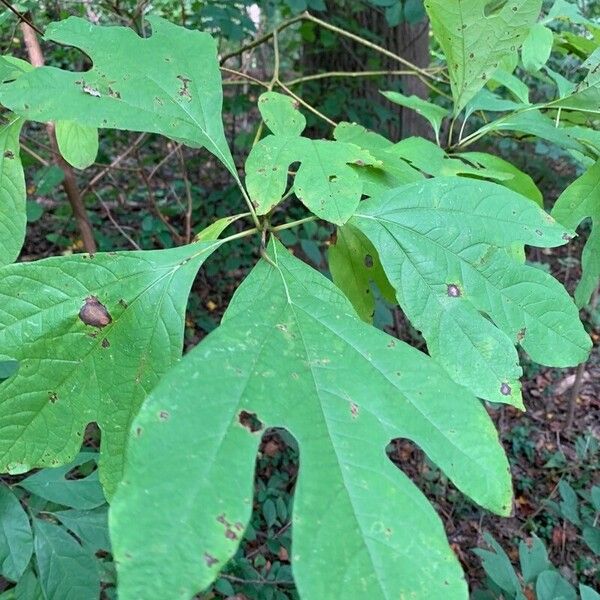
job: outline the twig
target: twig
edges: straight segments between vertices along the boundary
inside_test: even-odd
[[[185,162],[181,148],[178,148],[178,154],[182,170],[182,174],[185,188],[187,203],[185,214],[185,240],[187,245],[191,242],[192,234],[192,224],[193,204],[193,200],[190,183]]]
[[[13,7],[11,3],[6,0],[0,0],[1,3],[10,11],[18,17],[19,21],[26,24],[41,36],[44,37],[44,32],[37,27],[25,14],[21,13]]]
[[[141,248],[124,230],[118,223],[114,218],[109,208],[98,193],[94,190],[92,191],[102,206],[104,210],[106,215],[110,221],[121,235],[126,238],[129,243],[133,246],[135,250],[141,250]]]

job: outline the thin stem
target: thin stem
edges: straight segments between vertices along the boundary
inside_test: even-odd
[[[292,86],[309,81],[331,78],[349,78],[372,77],[394,75],[409,75],[416,75],[412,70],[374,70],[372,71],[359,71],[355,72],[343,71],[333,71],[309,75],[301,77],[285,82],[285,85]]]
[[[296,94],[284,84],[278,81],[278,85],[288,94],[307,109],[333,127],[337,127],[337,123],[322,113],[317,109]]]
[[[30,27],[41,36],[44,37],[44,32],[37,27],[31,20],[29,20],[25,14],[21,13],[13,7],[11,3],[6,0],[0,0],[1,3],[11,12],[17,16],[20,21],[26,24]]]
[[[236,70],[221,66],[220,69],[225,72],[236,75],[236,76],[241,77],[263,87],[268,88],[268,83],[262,81],[256,78],[241,71]],[[232,81],[225,81],[222,83],[244,83],[246,82]]]
[[[272,227],[271,226],[271,231],[276,232],[292,228],[301,225],[305,223],[312,222],[318,220],[318,217],[314,216],[310,216],[305,218],[288,223]]]

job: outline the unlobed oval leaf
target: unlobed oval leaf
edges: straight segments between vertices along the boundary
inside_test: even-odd
[[[0,574],[7,579],[13,581],[18,581],[26,570],[33,552],[33,538],[29,518],[17,498],[8,486],[1,484],[0,489]]]
[[[301,468],[294,498],[292,561],[294,575],[301,597],[311,599],[346,597],[372,600],[404,597],[464,599],[468,592],[457,561],[447,544],[441,522],[418,489],[388,459],[384,450],[390,439],[400,436],[416,441],[462,491],[492,510],[506,515],[510,510],[511,489],[507,463],[484,407],[462,387],[453,383],[433,359],[359,320],[345,297],[330,281],[292,256],[277,241],[268,248],[271,262],[261,261],[237,292],[221,325],[162,380],[134,423],[125,476],[111,507],[110,524],[122,600],[189,597],[210,584],[235,552],[251,514],[253,470],[261,433],[270,426],[285,427],[299,441]],[[165,513],[178,514],[177,519],[164,519]]]
[[[56,122],[56,137],[60,153],[67,162],[78,169],[84,169],[95,162],[98,151],[99,144],[98,139],[98,131],[96,128],[78,124],[76,122],[60,120]]]

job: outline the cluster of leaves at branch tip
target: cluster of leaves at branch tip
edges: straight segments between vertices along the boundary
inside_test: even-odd
[[[598,278],[597,164],[566,190],[553,211],[559,223],[541,209],[541,195],[531,178],[501,159],[480,152],[449,155],[435,144],[415,137],[395,143],[356,124],[340,123],[329,141],[303,137],[306,121],[293,99],[271,91],[259,97],[259,111],[271,133],[259,140],[247,158],[245,184],[256,213],[266,215],[285,198],[291,169],[296,165],[291,191],[314,215],[339,226],[329,256],[333,282],[291,255],[275,238],[235,295],[220,326],[182,360],[185,303],[199,267],[221,243],[217,236],[242,214],[223,218],[198,234],[193,244],[169,250],[64,256],[13,265],[23,243],[25,190],[17,137],[24,119],[63,122],[61,150],[80,168],[96,158],[98,127],[151,132],[212,152],[242,186],[223,131],[221,81],[215,41],[206,33],[187,31],[154,16],[151,35],[143,40],[127,27],[97,27],[74,17],[48,27],[45,38],[83,50],[94,63],[83,75],[47,66],[32,70],[12,59],[0,59],[0,102],[14,113],[1,131],[0,210],[0,353],[19,365],[0,386],[0,470],[20,472],[36,467],[67,465],[78,453],[86,424],[96,421],[102,432],[98,476],[111,505],[111,537],[119,573],[120,599],[190,597],[211,584],[236,551],[251,512],[253,469],[261,434],[267,427],[286,427],[299,443],[302,467],[295,494],[292,564],[302,598],[467,598],[467,586],[440,520],[421,492],[384,455],[389,439],[403,437],[416,442],[462,492],[496,514],[510,514],[512,493],[508,463],[481,398],[522,407],[517,343],[537,362],[564,368],[585,360],[592,345],[569,295],[552,276],[524,263],[524,244],[545,248],[565,244],[584,217],[595,221],[576,298],[581,306]],[[537,17],[542,0],[513,0],[485,6],[477,0],[426,0],[432,26],[448,60],[455,115],[462,110],[497,110],[497,99],[481,93],[503,57],[511,59]],[[400,308],[426,339],[429,356],[371,326],[375,303],[371,285]],[[547,138],[573,151],[585,152],[585,144],[532,109],[486,125],[486,131],[514,130]],[[392,101],[425,114],[437,134],[448,113],[404,96],[387,94]],[[598,88],[590,71],[587,86],[561,107],[589,106]]]

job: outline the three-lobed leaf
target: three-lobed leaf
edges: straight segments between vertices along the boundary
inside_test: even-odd
[[[573,366],[587,358],[592,343],[579,321],[576,307],[562,286],[551,276],[512,257],[509,252],[515,244],[549,247],[565,244],[573,235],[531,201],[497,184],[469,179],[439,177],[399,188],[363,202],[350,222],[368,237],[376,249],[388,279],[396,290],[398,302],[410,320],[424,334],[430,354],[444,366],[452,378],[485,399],[521,405],[519,377],[521,373],[514,344],[519,343],[536,362],[557,366]]]
[[[251,514],[254,463],[262,432],[269,426],[284,427],[299,441],[301,468],[294,499],[292,561],[295,580],[302,598],[347,597],[372,600],[405,596],[467,598],[467,588],[457,561],[447,544],[439,518],[416,487],[390,461],[384,451],[391,438],[402,437],[415,441],[461,490],[486,507],[503,515],[510,511],[511,487],[506,459],[484,407],[462,387],[453,383],[439,366],[425,354],[360,321],[347,300],[329,280],[289,254],[277,241],[269,246],[270,262],[261,261],[236,293],[222,324],[161,381],[136,418],[128,453],[126,474],[111,507],[110,523],[122,599],[188,597],[209,585],[236,551]],[[178,515],[176,520],[163,518],[166,513]]]
[[[313,140],[300,135],[305,125],[304,117],[294,108],[291,99],[274,92],[267,92],[259,97],[259,108],[266,123],[273,126],[273,134],[262,139],[252,149],[245,164],[247,189],[259,215],[266,214],[283,199],[286,190],[290,166],[294,163],[300,163],[294,178],[293,190],[296,196],[317,216],[340,225],[346,222],[358,205],[362,194],[363,184],[354,167],[378,164],[369,152],[349,143],[327,140]]]
[[[60,465],[72,461],[81,447],[85,425],[96,421],[102,432],[100,478],[109,497],[120,479],[130,424],[145,396],[182,354],[184,314],[188,294],[197,270],[220,242],[205,241],[189,246],[163,251],[145,251],[66,256],[7,266],[0,271],[0,353],[20,362],[18,372],[0,385],[0,471],[22,472],[35,467]]]

